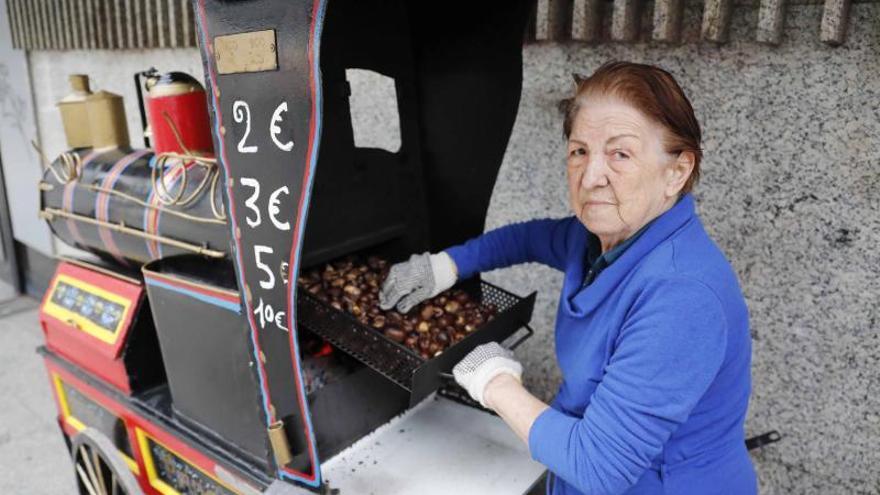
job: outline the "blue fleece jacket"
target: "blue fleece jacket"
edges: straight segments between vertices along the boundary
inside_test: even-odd
[[[548,494],[603,494],[749,495],[757,493],[755,473],[744,444],[744,424],[750,391],[751,348],[747,309],[735,275],[726,258],[708,236],[694,210],[694,199],[688,194],[655,220],[624,253],[590,284],[583,287],[589,231],[575,218],[537,220],[505,226],[447,250],[457,266],[462,279],[479,272],[526,262],[539,262],[565,272],[555,331],[556,353],[563,380],[552,405],[536,419],[529,433],[530,455],[551,470]]]

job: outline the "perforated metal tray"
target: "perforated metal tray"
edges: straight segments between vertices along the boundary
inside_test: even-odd
[[[501,342],[525,327],[529,333],[523,339],[532,334],[527,325],[532,315],[536,293],[532,293],[525,297],[519,297],[493,284],[483,281],[478,284],[464,284],[461,288],[467,291],[481,304],[492,304],[498,309],[495,317],[437,356],[426,360],[408,348],[389,339],[379,332],[362,324],[350,314],[336,309],[303,290],[298,290],[297,320],[300,325],[322,337],[341,350],[357,359],[411,393],[411,403],[415,404],[441,386],[444,381],[443,376],[449,373],[454,365],[476,346],[492,341]]]

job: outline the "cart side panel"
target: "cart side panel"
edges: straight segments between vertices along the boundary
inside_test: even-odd
[[[283,424],[291,452],[284,447],[274,450],[278,476],[316,487],[320,485],[320,467],[299,361],[293,284],[299,268],[302,240],[320,141],[322,104],[319,64],[320,40],[325,4],[323,0],[301,1],[262,0],[243,2],[194,0],[217,154],[223,170],[234,261],[243,305],[248,316],[255,361],[258,365],[266,426]]]

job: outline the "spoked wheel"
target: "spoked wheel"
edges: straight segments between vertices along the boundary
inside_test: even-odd
[[[71,451],[80,495],[143,495],[134,476],[111,441],[104,435],[98,431],[91,428],[87,428],[78,434],[72,441]]]

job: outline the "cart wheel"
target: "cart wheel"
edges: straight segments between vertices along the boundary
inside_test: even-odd
[[[143,495],[136,479],[111,441],[102,433],[92,428],[87,428],[76,435],[72,440],[71,451],[80,495]]]

